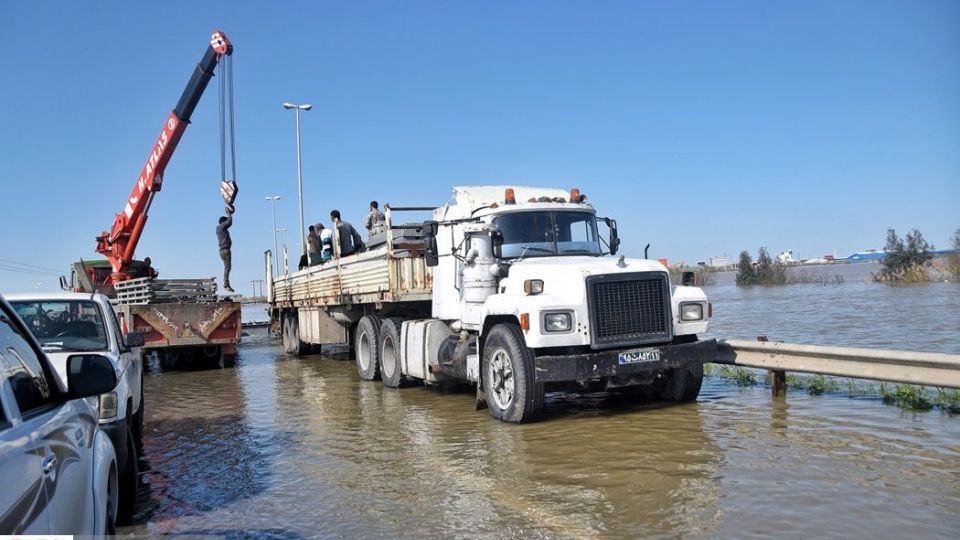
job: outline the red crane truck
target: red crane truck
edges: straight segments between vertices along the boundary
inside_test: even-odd
[[[151,267],[133,257],[143,232],[154,197],[161,190],[164,171],[189,123],[192,114],[216,69],[221,64],[221,99],[231,102],[227,108],[221,102],[221,122],[229,122],[230,138],[233,130],[231,70],[229,60],[234,48],[224,32],[214,31],[204,55],[196,67],[176,106],[168,116],[121,212],[116,214],[112,227],[96,237],[96,249],[106,260],[77,262],[73,266],[71,288],[76,291],[101,292],[111,298],[124,330],[142,333],[144,337],[143,349],[156,351],[165,368],[184,363],[231,363],[240,339],[241,307],[239,302],[217,296],[214,278],[157,280]],[[221,192],[230,211],[237,193],[235,165],[232,166],[233,178],[226,179],[224,134],[221,138],[222,173]]]

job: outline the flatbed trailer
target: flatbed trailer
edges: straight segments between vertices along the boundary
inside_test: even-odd
[[[350,344],[356,324],[366,312],[397,313],[428,316],[433,293],[433,271],[425,262],[423,240],[417,237],[421,224],[391,225],[396,211],[433,210],[424,208],[386,208],[387,226],[378,244],[368,250],[343,257],[336,257],[327,262],[275,277],[270,270],[272,266],[272,254],[267,252],[268,303],[273,325],[284,336],[284,348],[290,353],[308,350],[312,345],[331,344]]]

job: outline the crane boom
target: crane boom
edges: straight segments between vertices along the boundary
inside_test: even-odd
[[[223,57],[231,55],[233,51],[232,44],[223,31],[213,31],[208,47],[193,73],[176,106],[168,116],[158,137],[125,204],[122,212],[116,215],[111,230],[102,232],[97,238],[97,252],[107,257],[114,269],[107,283],[115,283],[129,278],[130,266],[148,216],[148,212],[156,192],[161,190],[164,170],[173,154],[190,120],[192,114],[213,75],[214,70]]]

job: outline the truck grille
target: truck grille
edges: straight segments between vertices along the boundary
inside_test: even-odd
[[[588,301],[590,312],[590,326],[595,348],[669,341],[672,337],[669,285],[665,274],[658,272],[641,272],[637,273],[591,276],[587,278]]]

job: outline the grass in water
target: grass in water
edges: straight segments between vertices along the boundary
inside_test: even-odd
[[[885,384],[881,384],[880,390],[882,399],[885,404],[898,406],[902,409],[910,411],[928,411],[932,409],[933,405],[927,397],[923,388],[918,386],[903,384],[899,384],[890,389]]]

